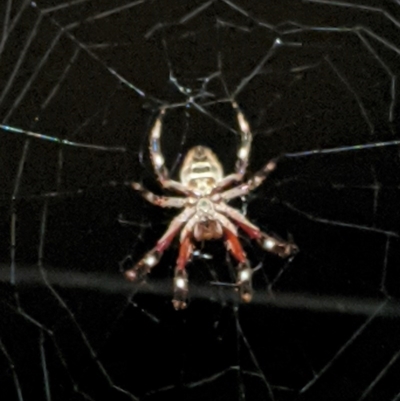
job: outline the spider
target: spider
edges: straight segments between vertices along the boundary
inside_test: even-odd
[[[162,187],[183,195],[179,197],[159,196],[150,192],[138,183],[131,183],[133,189],[137,191],[148,201],[156,206],[183,209],[171,222],[167,230],[152,249],[132,268],[125,271],[125,277],[132,281],[142,278],[150,272],[152,268],[158,264],[163,253],[169,246],[176,235],[180,232],[180,247],[173,280],[173,305],[176,310],[187,308],[188,276],[185,268],[194,250],[194,242],[223,239],[229,252],[238,263],[236,286],[243,302],[250,302],[253,294],[251,279],[253,271],[238,238],[237,228],[241,229],[252,239],[256,240],[263,249],[284,258],[295,254],[299,248],[290,241],[284,241],[263,232],[236,209],[227,204],[230,200],[247,194],[259,186],[276,167],[277,159],[270,161],[247,181],[243,182],[248,163],[252,139],[252,135],[249,124],[236,102],[232,102],[241,136],[241,143],[237,153],[237,159],[234,173],[224,176],[222,165],[213,151],[206,146],[196,146],[190,149],[184,158],[180,171],[180,181],[172,180],[165,165],[160,145],[163,118],[166,112],[165,108],[161,109],[150,132],[150,157],[156,175]]]

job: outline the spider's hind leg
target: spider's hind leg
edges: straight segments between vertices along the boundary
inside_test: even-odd
[[[272,253],[276,254],[282,258],[286,258],[294,255],[298,252],[298,248],[296,244],[294,244],[292,240],[287,241],[281,240],[275,237],[276,236],[271,236],[263,232],[260,232],[260,236],[256,239],[259,245],[265,250]]]
[[[234,221],[250,238],[256,240],[260,247],[266,251],[277,255],[283,258],[286,258],[294,255],[298,252],[298,248],[291,238],[287,241],[283,240],[276,236],[269,235],[262,231],[256,226],[250,222],[247,218],[235,209],[224,203],[220,203],[217,210],[224,214]]]
[[[193,245],[189,235],[184,237],[183,241],[181,243],[180,249],[174,276],[173,285],[174,297],[172,301],[174,308],[177,310],[185,309],[187,305],[188,285],[188,276],[185,267],[191,256],[193,252]]]
[[[252,280],[252,276],[253,270],[249,264],[247,260],[244,262],[239,264],[237,268],[238,272],[237,279],[237,283],[239,290],[240,296],[242,300],[247,303],[251,301],[253,296]]]
[[[158,264],[162,256],[162,252],[158,251],[157,248],[154,248],[146,254],[134,267],[124,272],[125,277],[130,281],[137,281],[141,280],[150,272],[152,268]]]
[[[247,303],[251,301],[253,296],[252,280],[252,276],[253,270],[250,265],[245,253],[235,233],[225,228],[226,243],[227,247],[230,252],[239,263],[237,267],[237,280],[236,284],[239,291],[240,297],[243,301]]]
[[[126,278],[131,281],[136,281],[142,279],[150,272],[152,268],[158,264],[164,251],[169,247],[173,239],[180,230],[183,224],[194,214],[195,210],[192,208],[187,208],[173,219],[164,235],[159,239],[156,245],[153,249],[146,253],[144,257],[134,266],[124,272]]]

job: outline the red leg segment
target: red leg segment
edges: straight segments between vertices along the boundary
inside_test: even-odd
[[[170,243],[180,230],[183,224],[187,222],[195,213],[195,208],[187,208],[180,214],[173,219],[170,225],[167,230],[157,243],[155,248],[158,252],[162,252],[169,247]]]
[[[246,261],[246,255],[236,235],[228,229],[224,228],[225,235],[226,237],[226,241],[227,247],[228,249],[238,262],[243,263]]]
[[[188,284],[188,280],[187,273],[185,267],[191,256],[193,252],[193,245],[189,234],[183,238],[181,243],[174,276],[174,297],[172,301],[173,305],[176,310],[185,309],[187,305]]]
[[[252,281],[252,270],[246,258],[246,254],[243,249],[236,235],[228,229],[224,228],[226,239],[227,248],[239,263],[237,267],[238,273],[237,281],[237,285],[239,289],[241,299],[245,302],[250,302],[252,298],[253,294],[251,279]]]
[[[190,258],[190,257],[193,252],[193,246],[191,240],[189,236],[187,236],[183,241],[180,246],[179,255],[177,260],[177,264],[176,268],[179,270],[184,270],[187,263]]]
[[[248,219],[235,209],[226,204],[222,203],[217,208],[217,210],[223,213],[234,221],[251,239],[255,239],[263,249],[284,258],[295,254],[298,250],[297,246],[293,243],[289,241],[284,241],[260,231],[258,227],[251,223]]]
[[[192,208],[185,210],[173,219],[167,230],[157,243],[155,247],[151,250],[132,268],[124,272],[125,276],[128,280],[133,281],[142,278],[149,273],[152,268],[158,264],[165,249],[168,248],[174,238],[180,230],[182,226],[196,211]]]

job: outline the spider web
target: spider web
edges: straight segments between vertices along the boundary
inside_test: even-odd
[[[162,400],[166,399],[261,400],[400,400],[399,291],[399,138],[400,1],[361,0],[348,2],[320,0],[224,1],[52,1],[5,0],[0,7],[0,69],[1,287],[0,356],[2,397],[8,400]],[[190,280],[189,309],[178,313],[172,309],[172,276],[178,247],[174,244],[142,286],[126,282],[120,271],[138,261],[163,233],[175,212],[150,205],[127,185],[131,181],[143,182],[150,190],[161,194],[149,161],[147,143],[149,130],[161,105],[168,107],[162,139],[168,167],[175,177],[186,150],[197,144],[210,145],[219,156],[227,173],[233,169],[239,137],[230,100],[236,100],[251,124],[254,137],[249,173],[257,171],[271,158],[282,155],[277,169],[259,189],[233,204],[262,229],[285,238],[293,237],[301,252],[288,262],[265,253],[243,236],[242,241],[255,272],[253,277],[256,293],[252,304],[240,305],[233,287],[235,267],[221,242],[200,244],[188,269]]]

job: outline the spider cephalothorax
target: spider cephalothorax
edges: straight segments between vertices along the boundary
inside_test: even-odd
[[[248,162],[252,137],[249,125],[236,103],[232,103],[236,113],[241,136],[241,145],[238,151],[235,173],[224,176],[222,165],[212,150],[203,146],[196,146],[189,150],[180,169],[180,181],[171,180],[164,164],[160,143],[162,120],[166,109],[162,109],[150,133],[150,154],[154,169],[160,182],[163,187],[179,193],[185,197],[168,197],[158,196],[150,192],[137,183],[133,183],[132,187],[141,193],[144,198],[153,204],[163,207],[183,208],[182,212],[175,217],[167,230],[154,247],[132,268],[124,273],[129,280],[135,280],[147,274],[159,261],[163,253],[176,235],[180,232],[180,248],[175,271],[173,304],[176,309],[185,309],[188,290],[188,280],[185,267],[193,252],[195,242],[224,238],[227,249],[238,262],[238,273],[237,284],[242,300],[249,302],[253,296],[251,282],[252,270],[237,236],[237,227],[244,231],[249,237],[257,241],[263,249],[283,257],[288,257],[297,251],[296,245],[290,242],[286,242],[264,233],[237,210],[227,205],[230,200],[248,193],[260,185],[271,171],[277,166],[275,160],[271,161],[251,178],[243,182]]]

